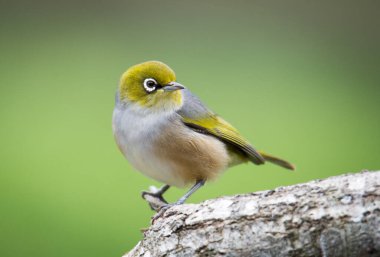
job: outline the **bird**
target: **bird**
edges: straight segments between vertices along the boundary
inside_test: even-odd
[[[159,199],[164,202],[163,207],[182,204],[196,191],[207,182],[215,179],[228,168],[243,163],[249,162],[259,165],[269,162],[290,170],[295,170],[295,165],[282,159],[255,149],[233,126],[211,110],[195,95],[188,88],[177,82],[175,72],[165,63],[158,61],[147,61],[130,67],[122,74],[115,98],[115,105],[112,120],[113,133],[118,148],[133,167],[148,177],[164,184],[161,188],[151,192],[144,191],[143,196],[148,194]],[[162,196],[171,186],[180,187],[192,186],[178,201],[169,204]]]

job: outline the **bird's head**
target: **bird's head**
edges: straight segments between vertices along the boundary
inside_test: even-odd
[[[150,61],[138,64],[131,67],[122,75],[119,87],[119,100],[126,103],[136,105],[144,109],[154,111],[167,111],[179,109],[182,105],[182,96],[181,89],[185,89],[182,85],[176,82],[176,77],[174,72],[170,67],[163,63],[158,61]]]

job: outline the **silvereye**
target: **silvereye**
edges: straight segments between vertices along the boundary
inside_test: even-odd
[[[230,124],[207,108],[201,101],[186,88],[177,82],[174,71],[164,63],[157,61],[148,61],[131,67],[122,75],[116,96],[116,102],[113,114],[113,131],[118,147],[132,166],[147,176],[165,184],[160,190],[150,194],[165,201],[161,195],[171,186],[182,187],[192,184],[192,188],[174,204],[183,204],[186,199],[206,182],[214,179],[229,167],[249,161],[257,165],[263,164],[267,161],[291,170],[295,168],[289,162],[257,150]]]

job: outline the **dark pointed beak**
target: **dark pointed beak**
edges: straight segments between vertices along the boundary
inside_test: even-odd
[[[167,92],[169,92],[179,90],[185,89],[185,87],[179,83],[175,82],[171,82],[169,83],[163,87],[163,90]]]

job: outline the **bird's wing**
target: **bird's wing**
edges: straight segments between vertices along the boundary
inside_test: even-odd
[[[265,159],[253,147],[248,141],[244,139],[234,127],[204,106],[200,100],[188,90],[184,88],[183,93],[183,105],[177,113],[181,116],[183,123],[197,132],[208,134],[214,136],[228,145],[230,145],[239,150],[251,161],[256,164],[261,164],[265,163]]]

